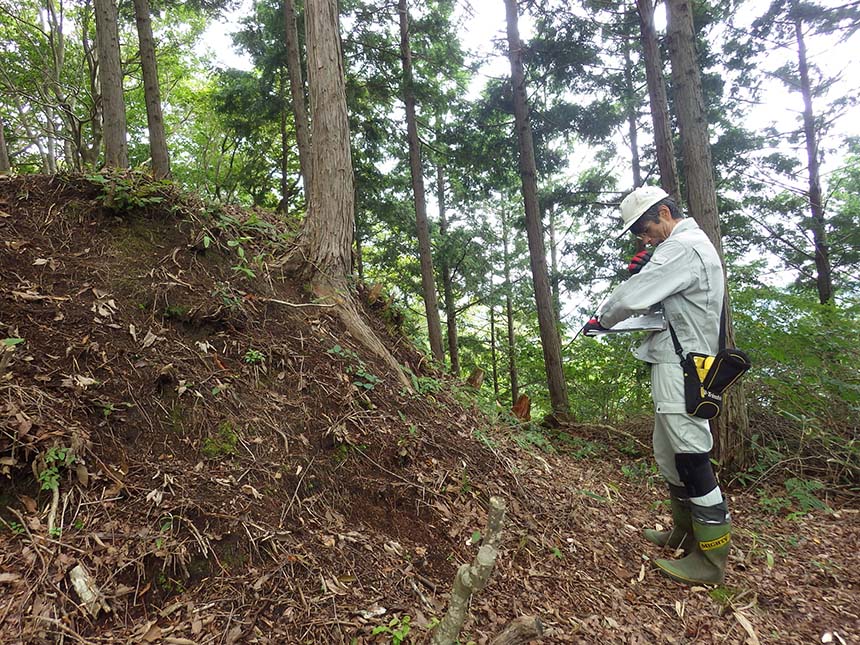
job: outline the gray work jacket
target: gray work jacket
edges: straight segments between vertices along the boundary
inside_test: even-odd
[[[610,327],[631,316],[646,313],[657,305],[662,305],[664,316],[673,326],[684,352],[696,352],[714,355],[718,349],[720,320],[725,288],[723,271],[718,253],[706,235],[692,218],[685,218],[674,227],[668,238],[655,248],[650,260],[639,273],[632,276],[612,292],[599,312],[599,322],[605,327]],[[648,363],[676,363],[679,359],[675,351],[669,330],[651,333],[635,352],[636,357]]]

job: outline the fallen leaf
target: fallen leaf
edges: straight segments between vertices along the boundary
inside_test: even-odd
[[[0,573],[0,583],[11,583],[19,581],[22,577],[18,574],[14,573]]]
[[[750,638],[746,641],[751,645],[760,645],[760,642],[756,634],[750,621],[741,613],[735,610],[734,616],[738,622],[746,632]]]

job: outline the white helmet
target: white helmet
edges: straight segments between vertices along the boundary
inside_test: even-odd
[[[645,185],[630,192],[622,201],[620,206],[622,221],[622,228],[618,234],[619,237],[629,230],[630,228],[650,207],[669,196],[661,187]]]

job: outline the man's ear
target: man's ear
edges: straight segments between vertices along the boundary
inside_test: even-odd
[[[665,204],[661,204],[658,209],[658,214],[661,221],[668,221],[672,220],[672,215],[670,209]]]

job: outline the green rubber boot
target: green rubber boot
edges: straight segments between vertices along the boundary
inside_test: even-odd
[[[659,531],[652,529],[644,529],[643,533],[646,540],[661,547],[675,549],[682,548],[686,554],[694,550],[695,542],[693,534],[691,509],[689,500],[676,498],[673,494],[670,498],[673,523],[671,530]]]
[[[678,560],[669,560],[659,559],[655,560],[655,564],[663,574],[679,582],[690,584],[722,584],[724,580],[726,565],[731,545],[730,524],[728,520],[721,524],[706,524],[693,519],[693,532],[696,540],[694,549],[689,555]]]

